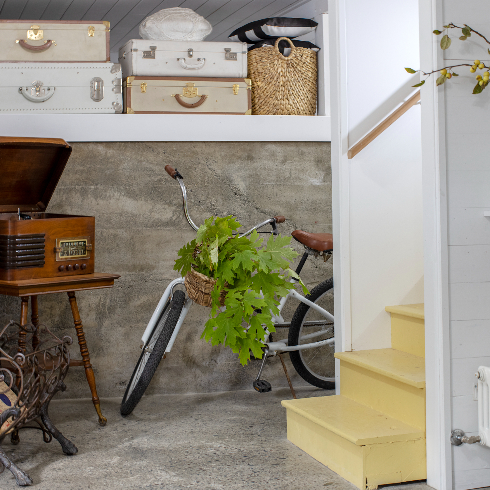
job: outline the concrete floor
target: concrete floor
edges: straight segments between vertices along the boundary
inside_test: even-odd
[[[20,431],[21,443],[16,447],[6,441],[2,447],[10,458],[34,480],[32,488],[53,490],[120,489],[131,490],[153,488],[175,490],[187,489],[210,490],[263,490],[267,489],[302,490],[324,489],[351,490],[356,488],[287,441],[285,409],[281,407],[280,401],[291,397],[289,390],[279,389],[264,394],[248,391],[187,395],[153,395],[144,397],[131,416],[123,419],[119,413],[120,398],[102,399],[102,409],[109,422],[106,427],[99,427],[91,400],[60,400],[51,402],[50,417],[64,435],[77,445],[79,452],[76,456],[64,456],[57,441],[44,444],[39,431]],[[9,470],[0,475],[0,489],[5,490],[19,489]],[[298,397],[330,395],[334,393],[305,387],[296,389]],[[403,490],[426,490],[431,489],[423,482],[396,487]]]

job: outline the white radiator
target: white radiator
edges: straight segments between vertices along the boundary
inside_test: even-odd
[[[489,388],[490,376],[490,367],[480,366],[476,375],[478,379],[478,419],[480,444],[490,447],[490,392]]]

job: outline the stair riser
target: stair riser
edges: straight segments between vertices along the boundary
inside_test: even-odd
[[[391,344],[392,348],[425,358],[425,329],[424,320],[393,313],[391,313]]]
[[[425,389],[417,388],[368,370],[362,367],[351,364],[341,360],[340,365],[340,393],[345,396],[359,403],[366,405],[387,415],[425,431]]]
[[[386,484],[400,483],[406,481],[423,480],[426,476],[425,439],[358,446],[291,410],[287,410],[287,426],[288,440],[317,460],[362,490],[375,488],[379,485]]]

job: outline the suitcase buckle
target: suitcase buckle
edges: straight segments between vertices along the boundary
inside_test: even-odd
[[[34,25],[28,30],[27,31],[27,38],[31,40],[37,41],[43,39],[43,31],[39,26],[35,25]]]
[[[93,101],[98,102],[102,101],[104,97],[104,80],[99,77],[95,77],[91,80],[90,85],[90,96]]]
[[[156,46],[150,46],[150,51],[143,51],[143,58],[146,59],[155,59],[155,52],[157,48]]]
[[[231,48],[224,48],[225,52],[225,60],[233,60],[237,61],[237,53],[235,52],[231,52]]]
[[[194,87],[194,83],[190,82],[186,83],[186,87],[183,88],[183,96],[187,98],[193,98],[198,96],[198,87]]]

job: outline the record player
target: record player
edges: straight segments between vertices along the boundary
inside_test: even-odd
[[[71,147],[62,139],[0,137],[0,280],[11,281],[94,273],[94,251],[95,217],[47,213],[46,209],[52,196],[72,151]]]

